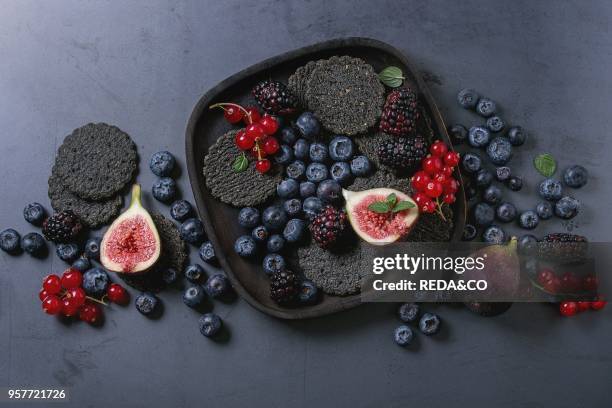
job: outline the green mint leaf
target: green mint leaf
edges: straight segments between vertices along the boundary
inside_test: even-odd
[[[387,202],[374,202],[368,206],[368,209],[376,213],[382,213],[380,214],[388,213],[391,209]]]
[[[386,199],[386,203],[390,206],[389,207],[393,208],[397,202],[397,197],[395,193],[392,193],[388,195]]]
[[[394,66],[389,66],[381,71],[378,75],[380,81],[389,87],[394,88],[401,86],[403,82],[404,78],[402,70],[398,67]]]
[[[402,211],[410,209],[415,207],[415,206],[412,202],[408,201],[399,201],[392,210],[392,212],[396,213]]]
[[[541,154],[537,156],[534,160],[534,165],[537,171],[546,177],[551,177],[555,173],[557,165],[555,160],[550,154],[546,153],[547,154]]]
[[[236,158],[233,164],[233,171],[237,173],[245,171],[248,167],[248,158],[243,154],[242,154],[237,157]]]

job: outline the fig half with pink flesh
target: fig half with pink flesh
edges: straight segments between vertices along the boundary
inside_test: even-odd
[[[129,208],[116,219],[105,233],[101,243],[100,254],[100,262],[107,270],[120,273],[134,274],[146,271],[154,265],[160,257],[161,247],[160,236],[150,215],[142,206],[140,197],[141,193],[141,188],[139,184],[134,184],[132,188],[132,196]]]

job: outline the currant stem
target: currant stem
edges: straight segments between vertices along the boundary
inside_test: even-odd
[[[443,221],[446,221],[446,217],[445,217],[443,212],[442,209],[442,205],[440,202],[439,198],[436,198],[436,205],[437,213],[439,214]]]
[[[220,108],[224,110],[225,112],[225,106],[230,106],[235,107],[241,110],[248,119],[249,124],[252,124],[252,118],[250,113],[244,108],[241,105],[233,103],[221,102],[223,103],[217,103],[210,106],[209,109]]]
[[[108,306],[108,303],[105,302],[92,297],[86,296],[86,299],[100,304],[106,306]]]

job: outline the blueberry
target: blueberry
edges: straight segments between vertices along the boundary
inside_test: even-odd
[[[24,209],[23,213],[25,220],[33,225],[40,226],[45,218],[46,212],[44,208],[41,204],[36,202],[28,204]]]
[[[277,186],[277,195],[282,198],[289,198],[296,197],[299,193],[299,184],[296,180],[289,178],[290,179],[285,179],[280,182]]]
[[[183,293],[183,302],[188,306],[192,308],[196,308],[202,305],[205,299],[205,290],[199,285],[194,285],[185,289]]]
[[[265,209],[262,216],[263,225],[267,227],[270,231],[278,231],[282,229],[285,225],[287,221],[287,215],[283,209],[279,206],[270,206]]]
[[[153,185],[152,190],[152,194],[155,199],[162,202],[167,203],[173,200],[177,193],[177,188],[176,183],[173,179],[168,177],[164,177],[157,180]]]
[[[496,209],[496,215],[498,220],[505,223],[512,222],[516,218],[517,214],[517,210],[515,206],[510,203],[506,202],[499,205]]]
[[[42,255],[46,248],[46,244],[44,238],[39,234],[34,232],[30,232],[25,235],[21,238],[21,249],[31,255],[35,256]]]
[[[496,113],[497,107],[495,102],[485,97],[481,97],[476,106],[476,112],[480,115],[484,117],[489,117]]]
[[[507,133],[506,135],[508,139],[513,146],[519,146],[524,144],[525,140],[526,140],[527,134],[522,127],[518,126],[514,126],[510,128],[509,128]]]
[[[171,153],[167,151],[161,151],[153,154],[150,160],[149,166],[152,172],[156,175],[160,177],[165,177],[169,176],[174,168],[175,164],[175,159]]]
[[[283,165],[286,165],[290,163],[294,159],[293,150],[291,147],[285,144],[282,144],[279,149],[274,158],[276,163]]]
[[[495,212],[492,206],[486,203],[479,203],[474,206],[473,212],[474,214],[474,220],[478,226],[486,226],[490,225],[493,221],[495,216]]]
[[[300,215],[302,211],[302,203],[300,199],[295,198],[287,200],[283,203],[283,207],[285,211],[289,217],[296,217]]]
[[[281,131],[281,139],[284,144],[291,146],[297,141],[298,137],[298,135],[293,128],[289,127],[283,127]]]
[[[475,226],[471,224],[466,224],[463,231],[462,238],[463,241],[469,241],[473,240],[476,236],[477,234],[477,230]]]
[[[329,157],[328,147],[324,144],[319,142],[315,142],[310,145],[309,154],[310,160],[313,162],[318,162],[323,163],[327,161]]]
[[[483,200],[488,203],[491,204],[498,204],[501,200],[502,196],[502,192],[500,188],[495,185],[490,186],[484,190],[483,195]]]
[[[317,187],[315,183],[309,181],[305,181],[300,183],[300,196],[303,198],[311,197],[316,195],[316,189]]]
[[[278,234],[274,234],[269,238],[266,246],[269,253],[276,253],[280,252],[284,248],[285,240],[282,236]]]
[[[441,322],[440,318],[436,315],[431,313],[424,313],[419,322],[419,328],[422,333],[426,335],[431,335],[437,333],[439,330]]]
[[[238,222],[241,227],[248,228],[253,228],[260,223],[260,213],[256,208],[252,207],[245,207],[240,210],[238,217]]]
[[[539,218],[536,212],[531,210],[529,210],[520,214],[519,221],[519,227],[530,230],[536,228],[539,222]]]
[[[555,203],[554,212],[557,217],[564,219],[570,219],[576,216],[580,209],[580,203],[576,198],[565,196]]]
[[[201,245],[198,252],[201,260],[208,263],[216,261],[216,254],[213,245],[210,241],[206,241],[201,244]]]
[[[550,219],[553,215],[553,206],[550,202],[544,201],[546,202],[541,202],[537,204],[536,208],[536,212],[539,218],[545,220]]]
[[[135,307],[141,314],[145,315],[149,315],[153,314],[157,307],[159,302],[158,298],[152,293],[148,292],[144,292],[137,296],[135,300]]]
[[[369,175],[372,169],[371,164],[369,160],[366,156],[357,156],[351,160],[350,167],[351,173],[355,176],[359,177],[363,177]]]
[[[316,302],[318,297],[318,289],[312,281],[308,280],[303,280],[300,284],[299,292],[298,297],[299,302],[303,304],[312,304]]]
[[[198,264],[190,264],[185,268],[184,273],[185,277],[188,281],[196,283],[196,282],[201,281],[200,280],[205,273],[205,272],[202,266]]]
[[[305,174],[306,167],[304,163],[305,162],[303,162],[299,160],[295,160],[286,167],[286,172],[287,176],[293,179],[299,180],[303,178]]]
[[[84,272],[89,269],[91,268],[91,263],[88,258],[84,257],[79,257],[72,265],[72,267],[82,272]]]
[[[203,241],[205,236],[203,223],[199,219],[195,218],[189,218],[181,224],[180,229],[180,235],[181,239],[191,244],[195,245],[199,245]]]
[[[6,252],[11,253],[18,251],[20,244],[20,237],[19,233],[15,230],[10,228],[3,230],[0,234],[0,249]]]
[[[96,268],[98,267],[87,270],[83,275],[82,282],[82,286],[85,291],[88,295],[97,297],[101,296],[105,294],[109,284],[110,279],[107,273],[104,269]]]
[[[302,138],[301,138],[296,141],[296,142],[293,147],[293,153],[295,158],[301,160],[307,160],[309,157],[309,153],[310,145],[308,141]]]
[[[306,169],[306,176],[307,180],[314,183],[318,183],[328,178],[328,170],[327,166],[321,163],[314,162],[308,165]]]
[[[399,307],[398,312],[399,319],[403,322],[414,322],[418,318],[420,311],[420,306],[416,303],[404,303]]]
[[[269,254],[264,257],[262,265],[265,272],[269,275],[284,270],[286,265],[284,258],[278,254]]]
[[[519,191],[522,189],[523,183],[522,178],[521,178],[517,176],[511,176],[507,181],[507,186],[513,191]]]
[[[496,225],[490,225],[483,233],[483,241],[488,243],[497,244],[503,244],[507,238],[506,234],[502,228]]]
[[[175,283],[178,279],[178,273],[175,269],[171,268],[164,268],[162,272],[162,279],[165,284],[170,285]]]
[[[512,146],[506,138],[502,137],[495,137],[489,144],[486,149],[486,152],[491,162],[496,165],[504,165],[508,163],[512,156]]]
[[[307,217],[312,219],[321,211],[323,207],[323,203],[321,199],[317,197],[307,197],[303,203],[302,208]]]
[[[345,162],[334,162],[330,168],[330,174],[333,180],[337,181],[341,186],[347,186],[352,180],[352,175],[349,163]]]
[[[482,163],[480,156],[475,153],[468,152],[463,155],[462,161],[462,165],[464,170],[469,173],[475,173],[481,169]]]
[[[354,153],[354,148],[353,143],[351,139],[345,136],[336,136],[330,141],[329,146],[329,152],[330,158],[334,161],[349,161],[352,157]]]
[[[57,245],[56,249],[56,253],[58,257],[62,260],[67,263],[71,263],[75,261],[79,257],[80,253],[79,246],[75,243],[63,243]]]
[[[317,192],[317,197],[321,200],[326,203],[335,203],[341,198],[342,194],[342,188],[338,182],[334,180],[324,180],[318,185]]]
[[[411,328],[405,325],[399,325],[394,331],[394,340],[397,345],[404,347],[408,345],[412,340],[414,336],[413,332]]]
[[[297,118],[296,122],[296,126],[302,136],[308,139],[313,139],[319,134],[320,130],[320,124],[318,120],[313,113],[309,112],[304,112]]]
[[[453,125],[448,128],[448,132],[454,144],[462,144],[466,140],[468,135],[468,131],[466,127],[460,124],[456,124],[454,125]]]
[[[502,131],[505,126],[505,124],[503,120],[498,116],[492,116],[488,118],[486,122],[486,126],[491,132],[496,133]]]
[[[508,180],[511,176],[511,170],[510,168],[506,166],[501,166],[503,167],[497,167],[496,170],[496,179],[501,182],[504,182]]]
[[[176,200],[171,204],[170,209],[170,214],[173,219],[180,222],[186,220],[189,216],[193,214],[193,208],[189,202],[185,200]]]
[[[587,170],[583,166],[577,165],[573,165],[567,168],[566,168],[563,174],[563,179],[566,185],[573,188],[580,188],[587,184],[589,175]]]
[[[100,252],[101,239],[98,237],[94,237],[87,240],[85,246],[84,250],[85,256],[91,259],[95,260],[99,260]]]
[[[483,126],[472,126],[468,135],[468,143],[473,147],[483,147],[489,144],[489,142],[491,139],[491,134],[487,128]]]
[[[252,230],[251,235],[254,240],[259,243],[266,242],[269,235],[269,233],[265,226],[261,225],[256,227]]]
[[[522,255],[527,256],[533,255],[538,246],[538,242],[537,238],[533,235],[529,234],[525,234],[519,238],[517,245],[518,252]]]
[[[487,169],[483,168],[477,172],[475,179],[477,187],[481,188],[485,188],[491,185],[491,184],[493,180],[493,174]]]
[[[237,254],[242,257],[252,257],[256,252],[257,247],[255,241],[252,237],[247,235],[243,235],[236,240],[234,245],[234,249]]]
[[[477,92],[472,89],[462,89],[457,96],[457,101],[463,108],[468,109],[474,109],[476,106],[480,98],[480,96]]]
[[[228,278],[224,274],[217,273],[209,277],[205,285],[206,292],[213,298],[217,298],[227,294],[231,286]]]
[[[549,201],[556,201],[560,199],[562,195],[563,191],[562,190],[562,186],[560,182],[556,180],[548,178],[542,181],[539,185],[539,193],[541,197]]]
[[[207,337],[211,337],[217,334],[221,329],[222,325],[222,321],[220,317],[213,313],[206,313],[200,317],[199,322],[199,329],[202,335]]]
[[[305,222],[302,219],[294,218],[288,221],[283,231],[283,236],[286,241],[290,243],[295,243],[300,241],[304,234],[306,226]]]

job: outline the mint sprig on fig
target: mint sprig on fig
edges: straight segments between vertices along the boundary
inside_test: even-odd
[[[416,207],[412,202],[401,200],[403,201],[398,201],[396,194],[392,193],[387,196],[385,200],[372,203],[368,206],[368,209],[373,212],[381,214],[394,213],[410,209]]]

